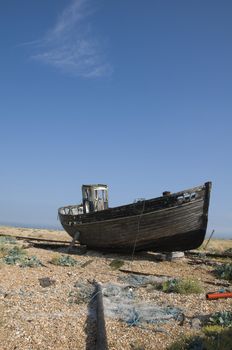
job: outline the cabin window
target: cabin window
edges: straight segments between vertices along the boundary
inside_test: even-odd
[[[104,202],[108,201],[107,200],[107,194],[105,190],[98,190],[98,199],[103,201]]]
[[[84,195],[85,199],[89,199],[89,193],[88,189],[85,189]]]

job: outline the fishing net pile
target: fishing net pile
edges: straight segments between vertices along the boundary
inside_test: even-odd
[[[139,324],[148,323],[156,324],[160,323],[164,323],[175,320],[180,320],[183,316],[183,312],[181,309],[166,305],[161,306],[157,305],[153,302],[149,301],[141,301],[136,298],[136,289],[128,285],[122,285],[110,283],[103,285],[102,292],[103,297],[104,313],[106,317],[114,318],[127,323],[129,325],[134,326]]]

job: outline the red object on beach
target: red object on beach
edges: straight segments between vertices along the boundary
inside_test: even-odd
[[[206,299],[210,299],[213,300],[223,298],[232,298],[232,292],[228,292],[224,291],[226,292],[211,292],[206,294]]]

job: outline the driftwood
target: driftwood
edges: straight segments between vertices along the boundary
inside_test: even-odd
[[[207,284],[214,285],[214,286],[218,286],[229,287],[230,285],[230,283],[228,282],[222,282],[212,281],[204,280],[203,282]]]
[[[148,273],[144,272],[140,272],[131,270],[124,269],[120,269],[118,270],[124,273],[139,275],[151,276],[160,277],[174,278],[172,279],[177,278],[172,276],[167,275],[157,274]],[[202,280],[203,283],[210,284],[216,286],[220,286],[229,287],[231,283],[223,281],[221,282],[205,280]]]
[[[165,275],[159,274],[149,273],[136,271],[124,269],[119,269],[120,272],[131,274],[140,275],[150,276],[163,277],[171,278],[172,276]]]
[[[195,256],[206,257],[223,258],[231,258],[232,260],[232,253],[212,253],[208,252],[194,251],[186,251],[185,254],[187,256]]]
[[[56,240],[47,239],[36,237],[20,236],[8,235],[4,234],[0,234],[0,236],[7,237],[11,237],[19,240],[34,241],[40,241],[44,242],[59,243],[66,244],[70,245],[70,241]]]
[[[193,265],[203,265],[214,266],[218,266],[222,264],[224,262],[218,262],[209,260],[199,259],[195,259],[193,260],[188,262],[188,264]]]

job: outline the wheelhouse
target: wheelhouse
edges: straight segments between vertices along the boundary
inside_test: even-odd
[[[99,211],[104,210],[108,208],[108,187],[107,185],[99,184],[96,184],[92,185],[82,185],[83,212],[86,213]]]

